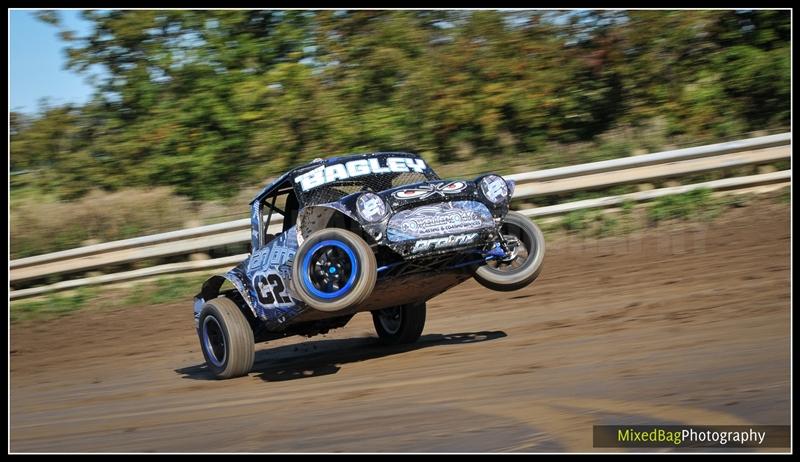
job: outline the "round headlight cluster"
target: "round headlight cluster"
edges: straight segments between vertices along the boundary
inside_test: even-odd
[[[500,177],[496,175],[490,175],[480,179],[480,187],[483,194],[487,199],[493,203],[498,204],[508,199],[509,191],[507,183]]]
[[[365,220],[369,222],[376,222],[382,219],[387,214],[387,208],[386,204],[381,197],[373,193],[367,192],[358,197],[356,203],[358,214]]]

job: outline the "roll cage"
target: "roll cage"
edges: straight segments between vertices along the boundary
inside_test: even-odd
[[[272,240],[275,236],[268,233],[268,228],[271,222],[273,214],[277,212],[283,216],[283,223],[281,232],[285,232],[295,224],[299,210],[299,203],[297,199],[296,192],[289,181],[285,179],[282,184],[277,185],[261,197],[254,199],[251,205],[252,251],[254,251],[262,247]],[[287,196],[282,206],[278,205],[278,199],[282,196]],[[266,210],[266,216],[263,215]]]

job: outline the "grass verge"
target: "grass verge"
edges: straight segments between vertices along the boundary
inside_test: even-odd
[[[649,227],[655,227],[665,223],[687,221],[710,221],[715,219],[728,209],[750,205],[756,198],[755,194],[736,194],[721,196],[715,196],[710,189],[699,189],[685,193],[661,197],[651,202],[639,205],[629,201],[622,204],[619,208],[608,210],[597,209],[577,210],[564,215],[557,219],[543,220],[540,226],[545,234],[554,235],[559,233],[587,238],[599,238],[617,235],[622,235]],[[787,187],[771,195],[766,199],[774,203],[785,204],[790,201],[790,188]]]
[[[153,281],[143,282],[125,288],[95,287],[86,287],[63,293],[56,293],[30,300],[12,301],[10,308],[11,323],[16,323],[24,321],[53,319],[87,307],[111,309],[122,309],[130,307],[156,305],[181,301],[185,301],[187,306],[191,306],[193,297],[200,289],[201,285],[209,275],[200,276],[161,278]]]

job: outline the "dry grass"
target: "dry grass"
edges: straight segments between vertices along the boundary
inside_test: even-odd
[[[120,192],[110,193],[95,191],[75,202],[60,202],[41,197],[26,197],[12,202],[10,219],[11,249],[12,259],[80,246],[93,241],[101,242],[127,238],[158,232],[182,228],[194,215],[191,202],[184,198],[173,194],[169,188],[130,189]]]

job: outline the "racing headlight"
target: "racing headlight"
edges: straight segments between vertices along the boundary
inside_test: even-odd
[[[369,222],[376,222],[382,219],[387,214],[387,208],[386,204],[381,197],[373,193],[367,192],[358,197],[356,204],[357,211],[360,217]]]
[[[508,199],[509,195],[509,189],[505,180],[496,175],[489,175],[479,180],[480,188],[484,196],[490,201],[495,204],[498,204]]]

